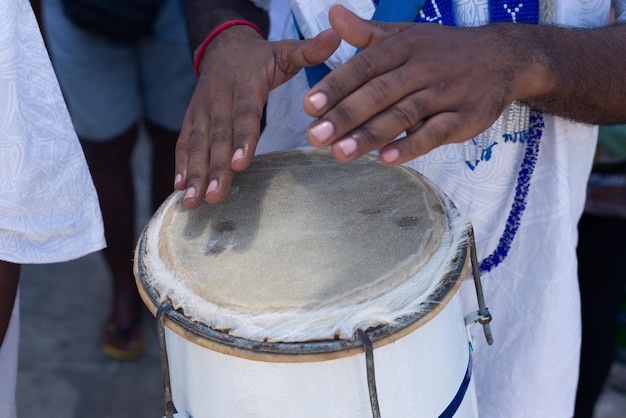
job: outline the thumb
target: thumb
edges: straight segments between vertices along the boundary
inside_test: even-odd
[[[411,23],[388,23],[362,19],[357,15],[344,7],[339,5],[333,5],[329,11],[329,19],[332,27],[341,38],[353,46],[359,49],[365,49],[376,45],[388,38],[406,29]]]
[[[320,32],[315,38],[299,41],[293,45],[297,45],[290,55],[291,64],[301,67],[311,66],[319,64],[328,59],[335,51],[339,46],[341,39],[337,33],[332,28],[327,30]]]

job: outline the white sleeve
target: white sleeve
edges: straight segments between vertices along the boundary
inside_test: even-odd
[[[273,1],[271,0],[249,0],[258,7],[264,9],[262,10],[268,11],[270,8],[270,3]]]

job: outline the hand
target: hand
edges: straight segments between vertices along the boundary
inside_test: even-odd
[[[342,162],[351,161],[380,147],[380,159],[387,164],[404,163],[441,145],[465,141],[488,128],[511,101],[540,91],[539,78],[534,77],[539,68],[521,46],[531,48],[520,35],[526,28],[511,24],[490,25],[479,28],[462,28],[446,27],[435,24],[403,23],[383,23],[363,20],[341,6],[332,6],[329,16],[332,27],[345,41],[362,50],[354,57],[333,71],[311,89],[304,99],[304,109],[310,115],[318,118],[307,131],[309,142],[319,148],[330,146],[335,157]],[[406,137],[393,141],[405,131]]]
[[[174,185],[177,190],[186,190],[183,206],[188,209],[198,208],[205,199],[208,203],[217,203],[226,198],[233,178],[233,172],[245,169],[252,160],[260,133],[260,123],[264,106],[270,90],[287,81],[305,66],[315,65],[326,60],[338,47],[341,38],[332,30],[323,32],[313,39],[302,41],[291,40],[276,42],[269,42],[260,38],[254,29],[246,26],[234,26],[221,33],[209,44],[202,57],[199,76],[189,105],[185,115],[176,148],[176,175]]]

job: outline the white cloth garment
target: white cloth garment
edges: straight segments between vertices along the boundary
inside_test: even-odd
[[[30,4],[27,0],[0,0],[0,259],[16,263],[52,263],[79,257],[105,247],[98,200],[91,177],[57,83]]]
[[[79,143],[75,134],[54,74],[29,0],[0,0],[0,260],[16,263],[49,263],[70,260],[101,249],[105,246],[102,221],[96,192]],[[0,351],[0,417],[16,418],[15,393],[17,370],[19,326],[19,300],[16,301],[10,324]]]
[[[576,261],[577,223],[583,209],[586,187],[596,143],[597,128],[544,114],[545,122],[538,157],[520,224],[507,256],[501,264],[482,276],[486,302],[493,316],[492,329],[495,343],[488,347],[480,327],[474,325],[475,343],[473,375],[477,386],[480,418],[572,418],[578,374],[580,338],[580,308]],[[478,159],[473,170],[465,162],[468,149],[476,153],[473,143],[445,145],[407,164],[441,187],[474,226],[479,261],[495,251],[503,233],[516,191],[519,171],[526,147],[523,142],[499,140],[491,149],[490,158]],[[259,144],[257,153],[309,147],[304,130],[314,120],[302,112],[303,95],[309,90],[303,71],[293,79],[273,91],[268,102],[267,125]],[[576,27],[599,27],[608,24],[610,0],[557,0],[552,18],[555,24]],[[476,26],[488,22],[488,0],[459,0],[454,3],[458,26]],[[467,282],[461,290],[466,312],[477,310],[476,296],[473,283]],[[625,20],[626,0],[616,0],[616,16]],[[294,26],[287,23],[286,37],[297,38]],[[501,132],[505,132],[509,111],[499,123]],[[285,1],[280,7],[288,7]]]

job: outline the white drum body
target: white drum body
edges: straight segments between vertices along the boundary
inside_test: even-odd
[[[373,158],[364,158],[361,166],[340,165],[326,151],[299,151],[262,157],[250,167],[250,178],[234,182],[234,197],[223,206],[204,208],[209,212],[191,213],[180,208],[181,194],[174,193],[156,213],[142,235],[135,255],[135,273],[141,297],[154,314],[165,301],[176,309],[165,315],[165,338],[172,398],[176,410],[193,418],[224,418],[373,417],[372,398],[383,418],[433,417],[477,418],[475,390],[471,376],[471,351],[460,299],[456,293],[466,273],[468,263],[467,222],[463,221],[447,198],[411,169],[384,167]],[[355,333],[364,332],[373,345],[373,368],[367,364],[364,346]],[[329,179],[361,179],[328,194]],[[361,198],[379,177],[388,175],[372,198]],[[247,188],[246,183],[262,175],[271,177]],[[255,210],[240,209],[250,201]],[[286,171],[289,181],[279,180]],[[344,201],[353,192],[357,198]],[[290,208],[295,198],[298,209]],[[367,383],[375,376],[375,386]]]
[[[173,401],[178,411],[183,411],[193,418],[259,417],[276,418],[368,418],[372,416],[367,381],[365,357],[363,353],[325,361],[281,363],[246,359],[210,350],[190,341],[167,329],[167,346],[172,384]],[[428,322],[403,338],[374,350],[375,371],[381,418],[437,418],[454,402],[458,393],[462,397],[455,413],[448,417],[473,418],[478,416],[473,380],[466,381],[470,358],[470,352],[459,299],[455,296],[440,313]]]

